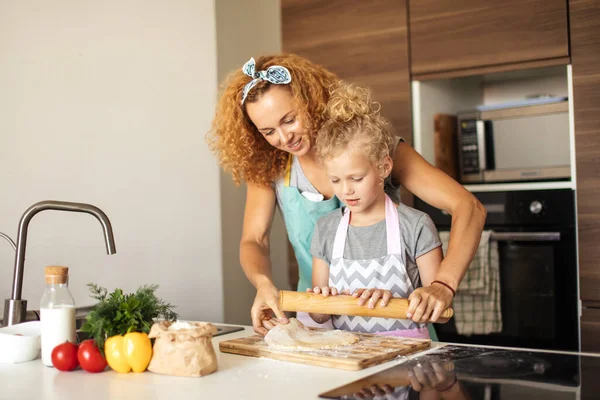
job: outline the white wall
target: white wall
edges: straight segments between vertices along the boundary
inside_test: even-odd
[[[438,113],[442,113],[454,115],[461,111],[473,109],[477,105],[482,103],[482,83],[480,77],[468,77],[464,78],[432,81],[413,81],[412,85],[413,117],[413,140],[415,148],[430,164],[435,165],[434,127],[434,116]]]
[[[35,215],[30,226],[25,268],[23,297],[29,301],[29,309],[37,309],[44,288],[43,265],[62,264],[71,267],[70,287],[78,305],[91,304],[85,284],[90,281],[113,289],[118,286],[129,292],[144,284],[160,283],[159,296],[172,303],[183,318],[222,321],[223,315],[219,170],[203,139],[212,118],[217,91],[215,13],[213,0],[158,1],[127,0],[81,1],[7,0],[0,3],[0,229],[15,238],[19,218],[28,206],[43,199],[89,202],[103,209],[112,220],[118,254],[106,256],[100,224],[90,215],[48,211]],[[0,245],[0,299],[8,298],[11,292],[14,256],[7,243]]]
[[[251,57],[280,52],[282,47],[281,42],[280,0],[218,0],[216,4],[217,32],[218,78],[220,83],[230,71],[240,68]],[[244,186],[235,187],[229,174],[222,173],[221,180],[223,243],[223,268],[225,321],[229,323],[250,324],[250,310],[256,291],[246,278],[239,263],[239,243],[241,236],[244,207],[246,191]],[[282,219],[278,211],[275,217],[271,233],[271,257],[273,264],[273,278],[276,285],[282,289],[288,288],[287,279],[287,237]]]

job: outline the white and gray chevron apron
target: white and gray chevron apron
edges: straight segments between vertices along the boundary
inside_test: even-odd
[[[346,209],[339,225],[335,236],[329,275],[329,286],[336,287],[339,291],[348,290],[352,293],[358,288],[377,288],[391,291],[393,297],[399,297],[408,298],[414,289],[406,270],[405,254],[399,226],[397,207],[386,194],[385,206],[387,246],[387,255],[379,258],[362,260],[349,260],[343,258],[350,218],[350,211]],[[429,338],[429,333],[426,324],[418,324],[410,320],[339,315],[332,318],[334,328],[358,332],[410,337]]]

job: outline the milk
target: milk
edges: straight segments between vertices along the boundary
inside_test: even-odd
[[[51,308],[43,308],[40,310],[41,330],[41,357],[44,365],[52,367],[51,355],[54,348],[58,345],[67,341],[76,344],[75,310],[75,306],[64,305]]]

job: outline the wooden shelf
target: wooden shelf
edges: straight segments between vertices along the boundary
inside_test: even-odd
[[[575,190],[575,182],[569,181],[552,181],[548,182],[539,182],[507,183],[484,184],[468,185],[464,185],[465,188],[471,192],[484,192],[507,191],[536,190],[545,190],[568,189]]]

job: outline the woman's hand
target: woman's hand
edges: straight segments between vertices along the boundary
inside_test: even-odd
[[[305,291],[317,294],[321,294],[325,297],[327,297],[330,295],[335,296],[339,294],[349,294],[349,291],[345,291],[339,292],[336,287],[322,286],[316,286],[313,288],[309,288]]]
[[[409,306],[407,312],[407,317],[417,323],[436,322],[444,310],[449,307],[452,301],[453,295],[452,291],[443,285],[439,284],[432,284],[432,285],[414,290],[409,297]]]
[[[444,391],[448,390],[457,383],[457,378],[454,370],[454,366],[453,362],[440,360],[439,362],[423,362],[416,365],[407,373],[412,387],[415,391],[419,392],[431,390]]]
[[[369,309],[375,308],[378,300],[381,299],[380,306],[385,307],[393,296],[389,290],[377,289],[369,289],[361,288],[355,290],[352,294],[352,296],[358,298],[358,305],[363,306],[366,302]]]
[[[255,332],[263,336],[267,334],[269,330],[282,323],[287,324],[289,321],[283,312],[279,309],[279,290],[272,284],[266,284],[257,288],[257,292],[251,311],[252,324]]]

